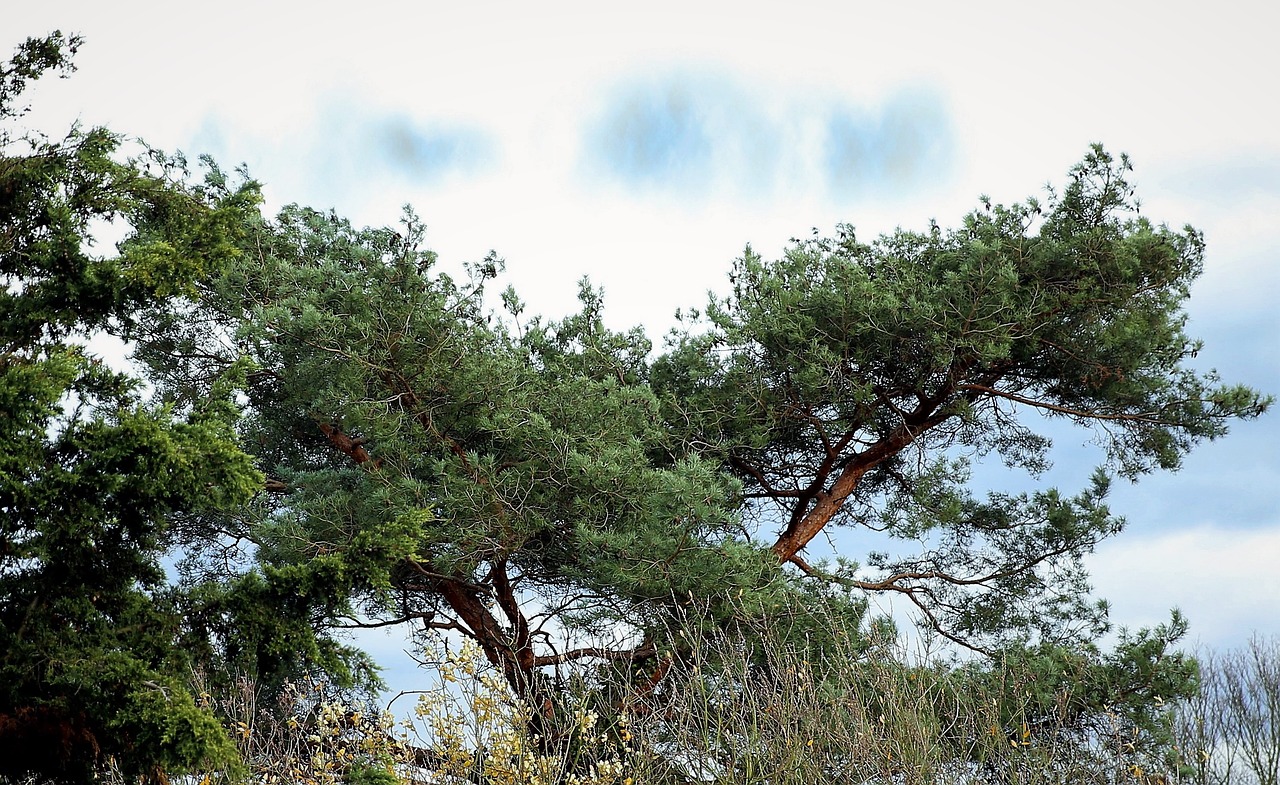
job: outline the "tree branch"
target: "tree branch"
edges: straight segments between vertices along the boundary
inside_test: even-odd
[[[373,469],[381,468],[381,460],[372,458],[363,445],[363,439],[353,438],[348,435],[337,425],[327,422],[319,422],[318,426],[321,431],[337,449],[359,465],[370,464]]]
[[[1155,425],[1176,425],[1176,423],[1160,419],[1157,412],[1146,412],[1130,414],[1097,412],[1076,409],[1046,402],[980,384],[965,384],[957,386],[958,390],[980,393],[1006,399],[1018,403],[1049,411],[1079,418],[1108,421],[1132,422]]]
[[[535,666],[557,665],[585,658],[592,658],[608,661],[631,661],[649,659],[657,654],[657,647],[652,641],[648,641],[630,650],[620,650],[601,647],[583,647],[552,655],[545,655],[534,658]]]

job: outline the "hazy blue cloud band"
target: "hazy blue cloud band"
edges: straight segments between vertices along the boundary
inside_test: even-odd
[[[450,174],[476,171],[485,168],[497,158],[498,146],[489,134],[479,128],[457,125],[419,123],[406,116],[390,116],[378,119],[368,130],[371,142],[388,168],[403,176],[419,182],[431,182]]]
[[[845,201],[869,194],[901,194],[945,178],[954,155],[955,137],[946,102],[938,92],[925,89],[901,89],[876,106],[864,106],[842,98],[776,96],[753,88],[741,79],[683,72],[627,81],[610,88],[583,135],[583,155],[589,174],[605,177],[625,187],[702,193],[721,183],[737,190],[770,192],[781,182],[821,190],[829,197]]]

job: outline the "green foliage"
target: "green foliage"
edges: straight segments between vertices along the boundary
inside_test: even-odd
[[[1172,648],[1186,634],[1187,622],[1175,610],[1170,623],[1132,633],[1123,630],[1113,651],[1103,653],[1093,644],[1070,647],[1048,644],[1010,647],[996,662],[976,662],[957,671],[957,675],[974,689],[995,697],[1002,727],[1019,729],[1010,736],[1019,744],[1021,733],[1055,747],[1077,750],[1076,763],[1085,764],[1089,756],[1121,755],[1129,766],[1152,771],[1176,771],[1172,706],[1196,692],[1197,670],[1194,659]]]
[[[517,332],[496,321],[483,307],[484,285],[498,273],[501,260],[486,257],[461,282],[435,270],[435,255],[420,249],[422,226],[409,214],[400,230],[358,230],[333,215],[291,206],[274,220],[255,223],[240,262],[205,287],[199,310],[174,314],[143,341],[138,355],[153,364],[166,394],[177,403],[195,395],[211,371],[196,364],[172,365],[173,357],[208,357],[211,369],[242,354],[252,359],[244,433],[280,491],[264,504],[210,525],[253,540],[262,581],[294,581],[280,596],[287,618],[405,620],[475,636],[521,691],[530,689],[539,665],[562,662],[530,608],[561,608],[547,619],[592,634],[630,624],[648,658],[656,651],[656,634],[674,606],[721,596],[763,614],[797,594],[778,580],[777,563],[766,551],[737,539],[737,484],[687,450],[674,450],[645,377],[649,344],[639,332],[613,333],[602,326],[598,294],[583,286],[581,313],[557,323],[534,319]],[[223,342],[223,325],[237,327],[229,343]]]
[[[703,316],[678,333],[651,372],[665,418],[689,446],[742,481],[747,512],[773,540],[774,554],[818,578],[826,572],[805,563],[801,550],[829,527],[866,528],[900,541],[926,544],[922,554],[872,554],[868,571],[835,576],[865,590],[896,593],[916,605],[935,631],[981,649],[1030,632],[1054,638],[1068,619],[1083,618],[1086,639],[1104,619],[1079,602],[1087,590],[1079,557],[1124,525],[1104,505],[1108,477],[1100,473],[1082,495],[1068,499],[1052,489],[1023,496],[993,495],[980,502],[968,486],[968,459],[995,453],[1009,465],[1037,473],[1046,468],[1050,439],[1038,428],[1047,420],[1064,420],[1092,430],[1106,453],[1106,470],[1131,479],[1154,469],[1175,469],[1195,443],[1224,435],[1229,420],[1260,416],[1272,399],[1187,366],[1201,345],[1186,335],[1183,305],[1202,264],[1203,238],[1192,228],[1176,232],[1139,216],[1126,175],[1130,164],[1096,147],[1071,173],[1063,192],[1009,207],[984,202],[955,229],[901,230],[865,245],[845,226],[833,237],[796,242],[779,261],[765,261],[749,249],[733,268],[731,295],[712,299]]]
[[[235,752],[213,715],[197,706],[185,684],[186,662],[173,644],[181,626],[158,560],[172,540],[167,517],[177,511],[243,504],[261,484],[261,476],[239,447],[234,428],[238,412],[225,381],[182,410],[141,403],[138,379],[112,370],[76,341],[92,330],[129,335],[141,309],[192,289],[197,278],[229,260],[233,247],[229,231],[256,199],[250,187],[223,200],[174,180],[172,169],[152,173],[145,164],[116,160],[119,138],[103,129],[73,130],[61,141],[18,135],[7,124],[21,113],[13,104],[25,84],[48,68],[66,67],[79,39],[56,35],[23,44],[0,78],[0,257],[0,443],[0,672],[0,778],[34,777],[85,782],[112,762],[128,776],[159,777],[213,761],[227,766]],[[119,256],[95,254],[90,226],[117,220],[135,229]]]
[[[1009,208],[985,203],[953,231],[897,232],[866,246],[844,227],[836,238],[798,242],[774,263],[748,252],[734,268],[732,294],[711,304],[656,357],[643,333],[605,328],[600,294],[583,282],[580,312],[560,321],[526,317],[515,291],[501,294],[507,317],[486,310],[486,288],[503,266],[492,254],[456,278],[440,271],[411,212],[397,229],[358,229],[336,215],[294,206],[247,222],[235,262],[199,283],[199,303],[156,314],[138,349],[167,400],[184,407],[237,362],[249,362],[242,433],[270,476],[271,495],[194,521],[209,536],[252,542],[253,564],[225,572],[187,612],[188,631],[229,674],[251,673],[269,687],[311,668],[356,675],[322,627],[399,624],[471,637],[516,694],[538,708],[530,722],[548,722],[560,698],[553,669],[592,662],[641,691],[660,685],[673,657],[687,657],[701,636],[752,630],[761,619],[786,635],[788,651],[821,663],[838,651],[874,652],[877,629],[867,618],[867,594],[890,592],[912,603],[935,634],[994,657],[1021,658],[1050,685],[1078,679],[1077,703],[1061,726],[1088,735],[1108,712],[1159,747],[1159,730],[1141,705],[1114,697],[1182,694],[1192,675],[1164,653],[1177,628],[1126,641],[1111,656],[1089,648],[1108,627],[1105,604],[1091,600],[1081,557],[1124,525],[1105,504],[1111,478],[1171,468],[1200,440],[1222,436],[1229,420],[1261,415],[1271,399],[1187,367],[1200,345],[1185,334],[1184,302],[1204,250],[1195,230],[1175,232],[1138,216],[1125,175],[1129,165],[1096,148],[1072,171],[1063,193]],[[969,461],[992,453],[1035,474],[1048,466],[1044,417],[1095,429],[1108,459],[1083,491],[976,495],[969,485]],[[802,552],[817,535],[837,526],[863,527],[923,548],[907,555],[871,552],[863,563],[809,564]],[[1139,668],[1140,686],[1125,694],[1119,673]],[[763,668],[769,653],[753,648],[749,660]],[[622,697],[605,691],[601,711]]]

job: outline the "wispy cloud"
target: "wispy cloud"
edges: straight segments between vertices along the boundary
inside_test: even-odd
[[[371,119],[366,128],[367,136],[388,167],[399,175],[421,182],[431,182],[451,173],[469,172],[485,167],[497,158],[497,146],[489,134],[479,128],[462,125],[433,122],[424,123],[403,115]]]
[[[1240,153],[1222,157],[1189,162],[1182,166],[1170,168],[1153,179],[1153,184],[1175,193],[1189,195],[1225,206],[1233,206],[1243,200],[1259,197],[1280,198],[1280,159],[1273,152],[1260,152],[1250,154]]]
[[[871,189],[887,187],[895,191],[911,190],[944,173],[951,159],[953,144],[951,128],[944,102],[936,93],[920,90],[905,90],[895,94],[881,106],[870,110],[842,105],[832,107],[826,121],[824,161],[828,186],[839,195],[856,195]]]
[[[444,118],[420,117],[375,106],[356,99],[329,99],[317,102],[311,112],[302,113],[267,134],[262,131],[226,127],[217,117],[209,116],[190,139],[191,153],[211,153],[222,162],[247,163],[250,173],[266,183],[269,196],[281,202],[308,201],[319,207],[336,207],[349,211],[372,191],[385,190],[387,178],[408,187],[437,184],[452,177],[479,173],[494,165],[501,159],[501,148],[494,134],[479,126]]]
[[[869,195],[901,195],[925,183],[936,183],[949,169],[955,141],[945,99],[935,91],[916,88],[897,90],[880,103],[861,103],[838,96],[793,91],[785,93],[738,78],[685,69],[614,84],[607,91],[584,134],[583,155],[590,172],[631,188],[664,190],[703,198],[711,187],[724,187],[750,198],[769,198],[777,187],[820,193],[823,197],[847,200]]]
[[[1249,531],[1216,527],[1204,527],[1144,537],[1119,538],[1101,546],[1087,561],[1099,594],[1113,601],[1112,618],[1122,624],[1145,627],[1167,619],[1170,607],[1180,607],[1191,623],[1191,638],[1213,646],[1240,644],[1253,630],[1272,631],[1280,628],[1280,607],[1274,600],[1280,593],[1280,574],[1274,569],[1276,554],[1280,552],[1280,530]]]
[[[622,180],[640,184],[666,184],[686,186],[709,175],[712,162],[711,119],[737,101],[735,96],[681,79],[670,79],[655,83],[637,84],[622,89],[613,99],[596,126],[587,133],[588,154],[598,161],[610,172]]]

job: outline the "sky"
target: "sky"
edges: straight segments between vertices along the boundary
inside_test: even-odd
[[[1189,303],[1190,333],[1207,341],[1198,368],[1217,368],[1225,379],[1280,394],[1280,220],[1280,48],[1274,45],[1280,6],[1254,2],[918,2],[588,2],[228,2],[197,4],[44,0],[4,9],[0,51],[57,28],[85,36],[74,78],[42,81],[31,93],[33,123],[53,131],[75,120],[137,136],[162,149],[211,154],[227,168],[242,164],[264,185],[269,210],[293,202],[334,209],[361,225],[390,225],[409,203],[428,225],[427,243],[449,269],[496,249],[529,310],[557,317],[572,310],[580,277],[604,288],[607,318],[615,328],[641,324],[658,343],[679,309],[704,304],[707,290],[724,290],[730,265],[748,243],[767,258],[779,255],[790,239],[850,222],[865,240],[892,229],[955,225],[984,193],[1005,204],[1042,194],[1097,142],[1132,157],[1144,215],[1177,228],[1190,223],[1208,236],[1207,265]],[[1177,606],[1190,617],[1192,643],[1233,647],[1255,632],[1280,635],[1280,418],[1279,410],[1195,451],[1180,471],[1117,484],[1110,502],[1130,525],[1089,559],[1097,594],[1110,599],[1115,622],[1133,627],[1160,623]],[[1048,481],[1075,493],[1098,461],[1085,433],[1063,432]],[[1023,488],[1026,480],[983,466],[976,478],[992,487]]]

